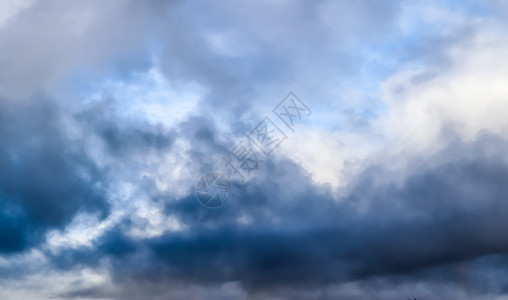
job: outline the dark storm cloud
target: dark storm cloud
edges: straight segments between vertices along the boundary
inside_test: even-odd
[[[493,136],[484,135],[472,144],[456,140],[444,151],[415,163],[414,168],[401,184],[391,180],[390,166],[374,166],[366,170],[340,202],[335,202],[328,190],[312,185],[306,173],[293,163],[282,160],[266,165],[262,178],[245,185],[235,184],[236,199],[218,210],[203,209],[192,195],[166,204],[167,213],[178,216],[188,229],[180,232],[167,233],[159,237],[130,241],[116,229],[100,239],[98,248],[108,250],[103,253],[113,258],[114,274],[120,281],[134,279],[139,282],[180,281],[207,285],[236,280],[249,291],[254,291],[295,286],[310,288],[328,284],[353,280],[365,280],[377,276],[393,277],[411,274],[426,277],[425,273],[414,273],[429,270],[431,277],[444,282],[453,281],[455,277],[446,275],[448,267],[462,261],[470,261],[489,255],[508,251],[508,240],[503,233],[507,225],[508,162],[504,158],[508,143]],[[247,216],[250,220],[246,225],[237,220]],[[479,282],[478,287],[488,283]]]
[[[63,229],[78,211],[97,212],[104,218],[108,212],[108,205],[104,197],[104,192],[107,184],[93,162],[81,151],[79,144],[71,143],[60,129],[61,125],[60,113],[55,105],[44,99],[36,99],[28,105],[2,106],[0,114],[0,167],[2,171],[0,175],[0,251],[5,252],[21,251],[40,242],[48,230],[56,228]]]

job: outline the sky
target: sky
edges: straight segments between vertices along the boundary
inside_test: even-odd
[[[0,3],[0,300],[99,299],[117,300],[200,299],[222,300],[343,299],[508,299],[508,59],[508,2],[500,0],[394,0],[386,1],[364,0],[243,0],[239,1],[135,0],[5,0]]]

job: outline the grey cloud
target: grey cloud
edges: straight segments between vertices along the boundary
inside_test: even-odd
[[[104,197],[106,186],[100,171],[90,159],[79,150],[80,146],[69,142],[61,129],[59,110],[55,105],[44,99],[36,99],[28,106],[3,106],[0,118],[0,138],[2,142],[0,153],[0,167],[2,171],[0,178],[1,211],[0,218],[0,252],[22,251],[42,241],[46,232],[50,229],[65,227],[78,211],[99,212],[103,218],[108,212],[108,204]]]
[[[74,117],[84,132],[85,139],[91,136],[97,136],[103,143],[105,148],[113,157],[125,159],[129,157],[137,157],[142,156],[152,149],[158,152],[170,151],[174,142],[175,133],[159,124],[150,124],[143,120],[137,120],[130,118],[121,118],[116,115],[116,109],[122,103],[116,99],[106,98],[95,103],[79,111]]]
[[[0,63],[3,67],[0,72],[0,93],[6,100],[15,101],[41,93],[49,93],[63,84],[72,85],[80,81],[91,81],[105,72],[115,75],[121,74],[127,70],[144,69],[149,65],[149,49],[145,46],[153,38],[152,29],[157,28],[156,24],[157,16],[163,13],[162,3],[155,1],[148,1],[153,5],[147,5],[131,1],[90,1],[86,2],[54,0],[50,1],[34,1],[33,5],[23,10],[0,31],[0,46],[1,50]]]
[[[361,37],[372,43],[381,41],[375,33],[393,30],[400,5],[399,1],[380,4],[374,1],[361,1],[349,6],[346,1],[287,2],[281,3],[265,1],[219,4],[201,3],[189,1],[180,3],[169,14],[173,17],[169,24],[181,25],[186,30],[178,32],[169,31],[165,37],[166,46],[161,65],[166,75],[172,80],[195,80],[208,88],[208,94],[202,104],[205,112],[211,109],[219,111],[232,119],[247,112],[254,102],[268,97],[262,90],[285,89],[292,90],[305,81],[308,88],[312,89],[314,84],[333,81],[357,72],[353,65],[361,60],[347,49],[358,42]],[[223,34],[231,45],[225,45],[237,49],[249,48],[238,56],[224,55],[208,44],[206,34]],[[322,13],[328,13],[328,18],[323,17]]]

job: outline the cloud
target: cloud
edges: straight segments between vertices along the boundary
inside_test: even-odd
[[[42,98],[33,101],[31,106],[2,106],[0,133],[3,144],[0,154],[0,163],[3,174],[0,178],[1,204],[1,237],[0,252],[15,252],[34,246],[43,241],[44,235],[49,229],[56,228],[63,229],[78,211],[98,212],[103,218],[107,215],[109,206],[103,194],[106,187],[100,171],[92,161],[81,152],[77,144],[69,143],[64,132],[60,130],[60,113],[54,104]]]
[[[506,222],[504,196],[507,192],[505,182],[508,176],[508,164],[503,158],[507,143],[492,136],[484,136],[472,144],[459,140],[429,159],[430,163],[416,170],[401,183],[391,179],[389,166],[373,167],[360,175],[342,202],[335,201],[329,191],[310,184],[306,173],[291,162],[277,162],[278,170],[267,171],[268,176],[258,182],[236,187],[238,200],[217,211],[203,209],[192,196],[167,203],[167,213],[176,214],[181,221],[188,226],[186,230],[166,233],[150,238],[130,238],[121,232],[128,232],[127,227],[113,229],[98,240],[96,246],[66,262],[70,265],[95,265],[96,259],[110,257],[118,284],[128,284],[133,281],[141,285],[178,284],[189,283],[198,286],[218,287],[225,282],[236,282],[250,295],[271,295],[275,290],[289,296],[291,287],[297,286],[312,300],[311,290],[324,289],[330,285],[369,284],[378,277],[387,279],[376,290],[391,296],[386,285],[396,285],[404,292],[404,284],[413,285],[411,280],[401,285],[396,282],[400,276],[410,276],[415,281],[438,280],[428,285],[442,285],[448,294],[455,279],[442,273],[455,272],[457,264],[481,260],[484,256],[507,252],[508,241],[501,236]],[[490,281],[484,277],[472,287],[474,294],[491,285]],[[54,258],[57,263],[66,257],[61,255]],[[342,288],[336,291],[339,295],[348,292]]]
[[[20,286],[20,291],[1,288],[0,297],[19,298],[204,299],[386,299],[442,295],[451,299],[492,299],[506,294],[505,273],[507,245],[502,229],[506,227],[507,164],[505,63],[500,59],[507,48],[503,21],[488,9],[501,4],[469,2],[456,9],[453,3],[348,1],[245,1],[241,3],[200,3],[188,1],[98,2],[36,1],[25,7],[8,12],[0,28],[0,104],[0,262],[1,286]],[[243,183],[231,176],[232,198],[220,209],[205,209],[195,198],[192,187],[205,172],[224,170],[223,157],[291,89],[313,109],[313,115]]]
[[[29,7],[19,11],[17,15],[4,25],[0,32],[0,46],[3,50],[0,56],[0,62],[3,66],[0,76],[0,95],[8,101],[20,101],[40,93],[50,93],[63,86],[75,85],[81,81],[89,82],[105,73],[118,74],[122,66],[128,69],[145,67],[148,62],[147,53],[151,50],[144,46],[150,38],[148,29],[154,24],[149,20],[160,11],[149,5],[140,5],[133,2],[114,2],[106,3],[99,1],[85,3],[57,1],[34,1]]]

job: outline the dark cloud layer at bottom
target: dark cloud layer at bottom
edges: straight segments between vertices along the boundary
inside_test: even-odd
[[[374,278],[394,278],[402,276],[431,277],[443,282],[454,281],[454,272],[449,273],[457,264],[508,252],[508,239],[503,233],[508,225],[508,204],[506,197],[508,190],[508,163],[504,157],[508,143],[493,136],[483,134],[473,143],[464,143],[457,139],[441,152],[420,162],[401,184],[391,180],[389,168],[382,166],[374,166],[364,171],[357,179],[349,193],[339,201],[335,201],[329,191],[311,184],[309,176],[294,163],[287,161],[268,162],[264,170],[267,180],[255,181],[245,185],[234,184],[239,198],[219,210],[208,210],[199,205],[193,195],[166,203],[166,212],[177,217],[187,226],[186,230],[146,239],[131,239],[123,233],[128,227],[105,234],[97,244],[100,251],[87,253],[86,257],[111,258],[112,272],[119,284],[133,280],[140,282],[182,282],[207,286],[236,281],[250,293],[299,287],[310,289],[341,282],[370,280]],[[251,220],[246,224],[237,221],[246,215]],[[489,286],[488,282],[478,282],[476,287]],[[70,265],[84,262],[78,259]]]

